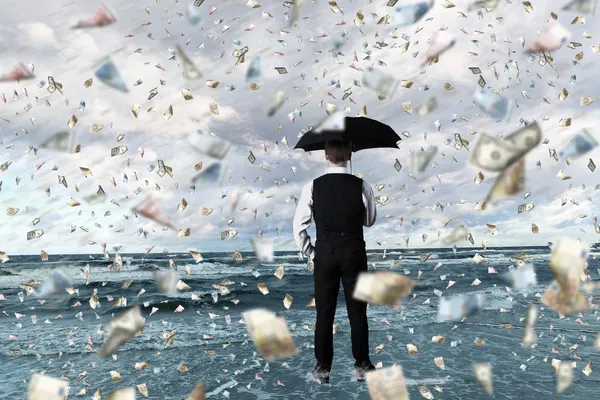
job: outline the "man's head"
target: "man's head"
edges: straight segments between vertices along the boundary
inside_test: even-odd
[[[351,142],[346,140],[334,140],[325,142],[325,155],[330,164],[338,166],[346,166],[348,161],[351,159],[352,149]]]

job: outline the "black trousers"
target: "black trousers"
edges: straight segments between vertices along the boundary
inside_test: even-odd
[[[320,239],[316,241],[314,267],[315,300],[317,315],[315,333],[315,356],[317,360],[325,369],[330,370],[333,358],[333,326],[341,280],[343,285],[347,311],[351,329],[352,352],[357,364],[363,362],[370,362],[369,351],[367,311],[367,303],[356,300],[352,297],[359,274],[368,270],[365,243],[362,239],[358,240],[354,239],[342,241],[338,240],[332,241]]]

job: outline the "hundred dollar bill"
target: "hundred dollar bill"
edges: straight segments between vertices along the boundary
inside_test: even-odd
[[[522,152],[510,144],[505,142],[501,139],[482,132],[469,158],[469,162],[473,165],[484,170],[498,172],[502,171],[516,161],[522,156]]]
[[[197,150],[211,157],[221,160],[227,155],[231,147],[231,142],[212,135],[201,130],[197,130],[196,132],[189,135],[189,144]]]
[[[221,233],[221,240],[230,239],[236,236],[238,232],[234,229],[230,229],[222,232]]]
[[[391,76],[379,70],[372,67],[367,67],[362,76],[362,84],[375,92],[379,96],[385,98],[391,98],[394,94],[398,86],[399,82]]]
[[[116,252],[112,266],[113,271],[118,272],[120,272],[123,264],[122,256]]]
[[[496,94],[486,89],[479,89],[474,92],[473,99],[474,103],[484,112],[496,120],[505,120],[509,117],[513,102],[506,98]]]
[[[522,204],[518,206],[518,213],[521,213],[530,211],[535,207],[534,204],[535,203],[529,202],[531,203]]]
[[[520,151],[524,154],[528,152],[541,143],[542,135],[541,128],[537,122],[533,122],[503,138],[504,142],[509,143]]]
[[[120,145],[122,146],[118,146],[111,149],[111,157],[124,154],[127,152],[128,148],[126,145]]]
[[[469,160],[471,164],[485,170],[501,172],[517,161],[535,147],[541,142],[541,130],[537,122],[515,132],[503,139],[498,138],[488,134],[482,133],[472,152]]]
[[[561,158],[576,158],[590,151],[595,148],[599,144],[596,140],[587,130],[583,129],[583,130],[575,135],[575,136],[559,154]]]
[[[267,360],[272,361],[297,355],[298,351],[285,321],[284,317],[278,317],[273,313],[265,309],[259,308],[243,313],[243,318],[248,327],[248,331],[260,354]]]
[[[369,393],[372,400],[409,400],[409,395],[402,369],[399,365],[395,364],[393,366],[367,372],[365,375],[367,381]]]
[[[141,312],[141,307],[137,305],[115,316],[108,324],[108,337],[103,345],[98,352],[98,355],[103,358],[106,358],[115,353],[118,348],[134,337],[142,333],[145,325],[145,318],[142,317]]]
[[[29,385],[27,395],[27,400],[68,400],[69,389],[68,382],[61,379],[53,378],[49,376],[40,374],[34,374]]]
[[[361,273],[358,278],[353,295],[354,299],[375,304],[386,305],[396,307],[400,305],[402,297],[406,296],[411,290],[413,286],[412,280],[396,273],[387,271],[379,271],[372,273]]]
[[[38,229],[30,231],[27,234],[27,240],[37,239],[37,238],[41,237],[44,233],[45,232],[41,229]]]
[[[472,294],[474,295],[460,296],[456,296],[446,299],[441,296],[438,311],[438,318],[440,322],[449,321],[459,321],[463,318],[470,316],[474,314],[483,308],[484,300],[483,294]]]
[[[392,21],[391,25],[397,27],[409,26],[415,23],[419,20],[430,10],[433,5],[434,1],[432,0],[428,0],[426,1],[420,1],[416,3],[410,4],[405,4],[396,6],[392,15]]]

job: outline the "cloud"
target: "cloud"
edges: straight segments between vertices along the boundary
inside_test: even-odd
[[[396,151],[388,149],[359,152],[353,158],[353,172],[362,172],[370,185],[386,184],[376,195],[388,195],[388,203],[378,206],[378,224],[365,230],[368,247],[401,246],[436,246],[437,235],[444,236],[461,223],[474,235],[476,246],[486,239],[489,246],[542,244],[566,234],[592,242],[597,239],[591,221],[598,196],[587,159],[597,157],[597,149],[567,164],[549,157],[550,148],[559,152],[578,130],[586,128],[595,136],[594,103],[586,108],[579,105],[579,97],[593,97],[599,86],[595,83],[596,55],[590,49],[594,42],[580,35],[586,30],[593,38],[600,34],[594,25],[571,25],[572,13],[561,11],[559,21],[573,33],[573,41],[583,45],[572,49],[566,46],[553,54],[556,71],[523,53],[518,38],[530,45],[557,5],[537,3],[534,13],[526,13],[519,2],[501,3],[496,11],[481,15],[466,11],[467,1],[454,1],[456,8],[447,9],[438,4],[417,24],[396,29],[397,40],[389,36],[395,27],[376,24],[380,17],[393,11],[382,4],[344,3],[344,15],[332,13],[326,3],[305,3],[296,27],[287,27],[281,4],[264,4],[260,9],[241,8],[232,3],[219,4],[211,16],[205,6],[200,7],[204,22],[192,27],[185,18],[185,4],[153,5],[134,0],[125,5],[113,5],[119,21],[109,27],[80,30],[69,29],[75,20],[93,14],[95,5],[58,0],[30,9],[18,1],[9,0],[10,15],[0,15],[3,72],[20,62],[35,64],[36,80],[0,84],[0,90],[8,99],[1,112],[11,123],[3,122],[2,160],[14,163],[1,175],[3,205],[22,208],[15,217],[0,215],[0,222],[11,229],[0,229],[1,250],[9,253],[36,252],[43,247],[48,253],[99,252],[101,243],[125,245],[122,251],[143,251],[152,245],[178,252],[194,247],[202,251],[250,250],[249,239],[262,230],[265,237],[275,238],[276,249],[296,249],[290,231],[295,205],[289,195],[299,197],[302,185],[324,172],[323,152],[304,153],[293,149],[299,135],[326,117],[325,104],[330,103],[354,116],[366,104],[369,117],[381,120],[400,132],[411,132]],[[505,136],[521,127],[520,118],[539,121],[547,141],[526,155],[526,190],[532,194],[502,201],[485,211],[474,210],[492,186],[496,175],[483,170],[485,181],[479,186],[473,182],[479,170],[469,165],[467,149],[456,151],[452,144],[456,133],[470,141],[472,150],[481,132]],[[230,170],[221,185],[192,185],[195,164],[202,161],[206,167],[213,160],[191,147],[186,136],[195,130],[211,131],[235,144],[223,161]],[[472,65],[480,68],[488,86],[516,102],[510,121],[498,123],[483,114],[471,101],[479,77],[469,72]],[[394,98],[381,101],[368,88],[356,86],[363,74],[348,66],[353,63],[364,69],[372,64],[397,78],[414,80],[412,88],[400,88]],[[153,196],[178,228],[191,227],[192,235],[185,239],[130,211],[147,196]],[[434,32],[445,28],[457,37],[457,44],[431,66],[420,67]],[[123,93],[107,87],[94,76],[95,67],[107,56],[114,60],[130,92]],[[38,147],[41,143],[58,131],[72,131],[82,149],[80,154],[66,154]],[[204,75],[199,81],[184,80],[179,58],[170,53],[178,44]],[[438,151],[425,173],[412,172],[410,154],[437,145]],[[414,109],[435,96],[440,106],[426,117],[405,113],[400,103],[410,101]],[[260,55],[262,76],[254,80],[262,88],[250,91],[244,72],[254,56]],[[285,89],[287,100],[272,118],[265,115],[277,89]],[[50,93],[36,84],[51,75],[64,86],[64,94]],[[28,242],[25,236],[36,216],[41,218],[42,239]],[[247,62],[237,65],[232,51],[248,45]],[[173,168],[173,178],[156,174],[158,159]],[[365,18],[362,37],[352,18],[361,7]],[[87,200],[101,185],[107,197],[95,205]],[[235,239],[220,241],[220,231],[230,228],[239,230]],[[532,212],[517,214],[517,205],[528,201],[536,204]],[[127,144],[128,153],[111,158],[110,148]],[[401,54],[402,35],[409,36],[410,50]],[[241,193],[237,207],[232,210],[230,204],[234,191]],[[573,177],[564,182],[555,177],[561,169]],[[186,102],[180,92],[189,88],[195,99]],[[492,236],[485,224],[497,224],[500,234]],[[83,203],[80,207],[69,207],[65,202],[72,197]],[[182,197],[190,203],[184,212],[176,211]],[[207,218],[199,215],[200,207],[215,208]],[[133,103],[141,106],[139,119],[130,113]],[[557,99],[562,87],[570,92],[565,102]],[[72,114],[80,120],[73,129],[66,126]],[[571,116],[571,127],[559,127],[559,120]],[[210,102],[219,104],[219,116],[209,112]],[[204,85],[208,79],[221,82],[215,90]],[[91,168],[93,176],[85,178],[78,167]],[[572,59],[581,50],[585,57],[575,66]],[[397,157],[404,167],[399,173],[392,167]],[[67,177],[68,189],[59,184],[57,175]],[[90,124],[105,125],[99,132],[90,132]],[[531,233],[532,221],[541,228],[538,236]],[[285,66],[289,74],[279,75],[274,67]],[[162,116],[171,105],[174,112],[170,120]],[[159,95],[148,101],[149,91],[156,87]],[[250,150],[257,158],[253,165],[247,159]],[[93,77],[93,85],[86,89],[83,82]],[[381,49],[374,47],[375,41],[389,44]],[[138,234],[140,228],[149,232],[148,238]],[[438,133],[433,122],[440,120],[441,128]],[[446,82],[453,86],[452,91],[442,88]],[[150,6],[150,15],[138,11]],[[342,101],[345,89],[353,93]],[[337,57],[330,50],[340,46]],[[294,124],[287,116],[296,113]],[[280,143],[285,136],[290,147]],[[256,28],[244,31],[251,22]],[[137,149],[144,147],[143,159]]]
[[[25,38],[25,45],[37,50],[48,51],[52,51],[58,47],[58,41],[54,31],[50,26],[40,22],[27,22],[18,25],[18,29]]]

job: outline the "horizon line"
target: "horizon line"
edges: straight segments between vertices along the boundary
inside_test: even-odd
[[[509,249],[514,248],[514,249],[537,248],[549,248],[549,245],[530,245],[528,246],[491,246],[484,249],[481,247],[472,246],[468,247],[456,247],[456,249],[465,249],[476,248],[483,251],[487,250],[502,249]],[[366,251],[388,251],[409,250],[451,250],[452,247],[417,247],[413,248],[388,248],[384,249],[378,248],[367,248]],[[190,251],[197,251],[204,254],[225,253],[238,251],[241,253],[254,253],[254,250],[241,251],[237,250],[227,251],[210,251],[189,250],[185,251],[163,252],[157,252],[152,254],[168,254],[187,253]],[[95,254],[102,255],[105,253],[96,252],[94,253],[56,253],[50,254],[55,256],[76,255],[93,255]],[[139,254],[150,255],[151,253],[140,252],[126,253],[113,252],[109,254],[118,254],[125,255],[130,254],[135,255]],[[37,255],[38,257],[40,253],[16,253],[11,256],[32,256]],[[274,252],[274,254],[288,252],[298,252],[301,250],[279,250]],[[6,253],[7,257],[12,254]],[[591,249],[594,248],[590,246]]]

